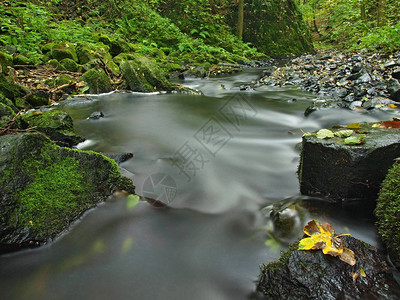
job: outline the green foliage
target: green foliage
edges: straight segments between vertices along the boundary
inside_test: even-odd
[[[380,16],[378,5],[379,1],[375,0],[338,0],[334,1],[324,0],[317,0],[303,1],[297,0],[299,6],[309,27],[312,29],[319,39],[326,43],[333,44],[340,47],[356,49],[367,48],[371,50],[381,49],[389,52],[394,51],[399,49],[400,41],[398,29],[400,25],[399,21],[400,13],[398,0],[386,0],[385,5],[381,10]]]

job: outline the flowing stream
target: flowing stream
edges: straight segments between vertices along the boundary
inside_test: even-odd
[[[74,119],[78,133],[88,139],[79,148],[104,152],[133,152],[135,157],[121,164],[125,174],[134,179],[139,195],[166,203],[168,208],[155,207],[144,201],[132,209],[127,198],[113,198],[89,212],[62,237],[44,247],[0,256],[0,299],[193,299],[246,299],[254,290],[260,264],[277,259],[285,245],[281,245],[273,239],[266,245],[271,219],[263,213],[261,208],[283,200],[290,203],[301,199],[296,172],[299,159],[299,145],[303,133],[334,125],[362,121],[376,121],[390,118],[390,113],[382,111],[358,112],[335,109],[317,111],[305,118],[304,112],[316,96],[293,88],[260,87],[255,90],[240,91],[239,86],[257,79],[261,71],[252,69],[235,75],[199,80],[187,80],[181,84],[203,91],[204,95],[115,93],[66,101],[61,105]],[[353,236],[380,247],[371,217],[358,210],[334,208],[314,199],[315,209],[294,209],[295,216],[302,224],[312,218],[330,222],[339,233],[350,232]],[[87,119],[90,114],[100,110],[105,117],[97,120]]]

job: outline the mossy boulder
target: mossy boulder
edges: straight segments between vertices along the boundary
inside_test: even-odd
[[[51,51],[51,57],[59,61],[64,60],[62,59],[68,58],[73,60],[78,63],[78,58],[75,49],[74,45],[70,43],[66,43],[64,44],[60,44],[54,45]]]
[[[120,38],[112,39],[105,35],[100,35],[99,38],[99,42],[100,42],[108,46],[109,46],[109,51],[112,57],[114,57],[118,55],[123,52],[129,52],[132,50],[127,42]]]
[[[164,74],[158,68],[154,62],[147,58],[142,56],[143,57],[138,57],[134,60],[124,61],[120,64],[121,73],[126,83],[126,88],[138,92],[170,91],[174,89],[173,85],[166,79]]]
[[[25,99],[26,103],[27,103],[33,107],[46,106],[50,104],[50,101],[48,92],[49,91],[37,89],[39,90],[34,90],[29,93],[29,94],[25,96]]]
[[[58,60],[55,59],[51,59],[46,63],[56,70],[61,70],[61,71],[65,70],[65,69]]]
[[[11,107],[5,104],[0,102],[0,127],[4,127],[6,123],[14,118],[15,114],[15,113]]]
[[[20,54],[13,56],[13,64],[16,65],[34,65],[34,61],[33,61],[25,56]]]
[[[303,137],[300,163],[298,172],[301,194],[327,198],[332,201],[339,202],[355,199],[369,201],[376,201],[380,186],[395,158],[399,156],[400,150],[399,138],[400,134],[400,129],[382,129],[371,123],[357,124],[330,129],[335,133],[343,129],[348,130],[353,127],[351,136],[360,140],[360,144],[353,145],[345,143],[345,138],[335,136],[331,138],[320,138],[314,133]]]
[[[379,233],[381,236],[383,241],[387,247],[392,262],[400,271],[400,232],[399,228],[400,220],[400,163],[396,163],[389,171],[382,184],[382,187],[379,193],[379,197],[377,201],[377,206],[375,212],[377,219],[377,224]]]
[[[261,271],[256,290],[267,299],[364,299],[398,299],[400,295],[400,286],[394,279],[389,267],[377,249],[361,241],[349,236],[339,238],[344,242],[345,246],[355,252],[356,263],[353,267],[343,262],[337,257],[323,254],[321,250],[317,251],[305,251],[297,250],[297,244],[292,244],[288,251],[284,253],[278,261],[270,263],[261,267]],[[361,275],[361,268],[366,276]]]
[[[79,66],[74,60],[69,58],[65,58],[60,61],[60,65],[66,70],[72,72],[77,72],[79,67]]]
[[[95,44],[83,42],[79,42],[76,47],[76,51],[78,56],[79,63],[84,66],[83,67],[84,70],[87,71],[93,68],[106,66],[114,75],[118,75],[120,71],[118,65],[116,65],[109,51],[110,47],[100,42]]]
[[[109,78],[103,69],[90,69],[90,70],[83,74],[83,76],[79,79],[84,81],[86,81],[85,82],[89,88],[88,92],[92,94],[97,94],[104,93],[112,91],[112,87],[111,82]]]
[[[38,131],[42,132],[58,145],[62,146],[71,147],[83,141],[82,137],[78,136],[75,132],[72,118],[65,112],[57,109],[42,111],[35,111],[28,113],[19,115],[20,124],[23,129],[29,128],[33,128]]]
[[[41,245],[53,239],[68,228],[70,224],[81,216],[88,209],[105,200],[111,194],[114,189],[122,189],[134,193],[133,181],[121,176],[117,164],[112,160],[94,152],[74,150],[57,146],[40,133],[25,133],[15,135],[8,135],[0,137],[0,148],[2,152],[0,160],[0,252],[15,250],[22,247]]]
[[[1,73],[5,75],[9,74],[8,73],[8,71],[7,67],[13,65],[13,59],[11,55],[4,53],[0,51],[0,73]]]
[[[26,91],[22,86],[15,84],[9,80],[3,75],[5,74],[0,73],[0,94],[5,95],[3,96],[13,101],[15,101],[16,98],[24,96],[26,93]]]

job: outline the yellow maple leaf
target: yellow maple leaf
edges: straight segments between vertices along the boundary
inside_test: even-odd
[[[356,262],[355,255],[353,251],[349,249],[344,247],[344,242],[338,237],[340,236],[335,236],[335,232],[333,228],[329,223],[325,222],[320,223],[315,220],[312,220],[305,225],[303,230],[305,234],[310,236],[299,241],[298,250],[322,250],[323,253],[326,254],[337,257],[337,256],[343,261],[353,266]]]

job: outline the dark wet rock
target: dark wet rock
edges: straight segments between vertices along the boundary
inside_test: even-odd
[[[305,195],[325,197],[332,201],[338,202],[355,199],[363,199],[366,201],[374,201],[377,197],[380,185],[385,177],[388,169],[392,166],[394,158],[398,157],[400,152],[400,129],[390,129],[372,128],[371,124],[361,124],[362,128],[354,130],[362,133],[353,133],[354,136],[365,134],[364,143],[360,145],[345,145],[343,138],[336,137],[328,139],[321,139],[314,136],[303,136],[301,158],[298,173],[301,193]]]
[[[199,78],[203,78],[207,77],[208,70],[209,69],[204,66],[197,66],[199,67],[194,67],[187,70],[180,74],[179,73],[179,78],[182,79],[190,79]]]
[[[101,112],[94,112],[87,118],[93,120],[97,120],[104,117],[104,114]]]
[[[85,82],[89,88],[88,92],[92,94],[97,94],[104,93],[112,91],[112,87],[111,82],[109,78],[103,69],[99,69],[93,68],[82,75],[81,80],[85,81]]]
[[[20,115],[19,119],[21,123],[20,127],[25,128],[32,128],[38,131],[43,133],[53,141],[60,146],[71,147],[83,141],[83,138],[77,135],[74,131],[73,120],[66,112],[59,110],[53,109],[55,110],[40,111],[36,110],[32,112]]]
[[[400,271],[400,232],[398,227],[400,223],[400,163],[396,162],[389,171],[382,184],[382,187],[380,191],[375,212],[377,219],[377,223],[379,234],[380,234],[390,256],[391,261]]]
[[[340,237],[344,242],[346,247],[352,250],[355,254],[357,262],[353,267],[336,258],[325,254],[320,251],[299,251],[296,244],[292,245],[287,252],[283,254],[278,261],[266,265],[261,268],[261,273],[257,285],[257,291],[263,294],[266,299],[349,299],[398,299],[400,295],[400,287],[393,277],[387,264],[377,249],[361,241],[349,236]],[[361,273],[361,268],[365,273],[365,278]]]
[[[134,157],[134,154],[132,153],[101,153],[105,156],[109,158],[114,160],[117,164],[119,164],[128,160]]]
[[[400,68],[397,68],[393,70],[391,76],[392,74],[392,77],[398,80],[400,80]]]
[[[387,84],[387,88],[390,94],[390,98],[395,101],[400,102],[400,84],[398,80],[393,78],[392,78],[388,80]]]
[[[362,70],[363,66],[362,64],[358,62],[358,63],[355,64],[351,70],[352,75],[353,74],[358,73]]]
[[[43,135],[38,133],[25,133],[13,135],[0,136],[0,147],[1,151],[0,164],[0,253],[25,247],[41,245],[53,239],[68,228],[70,224],[81,216],[83,212],[93,207],[98,203],[106,200],[113,190],[119,189],[134,193],[133,181],[121,176],[116,163],[102,155],[92,152],[73,150],[57,146]]]

